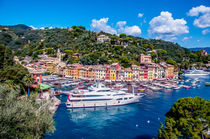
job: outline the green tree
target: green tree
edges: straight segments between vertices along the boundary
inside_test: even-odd
[[[13,64],[14,64],[13,59],[11,48],[10,50],[8,47],[4,47],[4,45],[2,44],[0,44],[0,69],[5,68],[3,67],[9,66]]]
[[[122,38],[126,38],[126,34],[120,34],[119,37]]]
[[[204,136],[209,139],[209,135],[207,135],[208,130],[208,126],[210,123],[210,108],[209,110],[210,105],[210,101],[197,97],[191,98],[193,97],[188,97],[186,98],[182,98],[178,100],[174,104],[171,108],[166,114],[165,125],[165,127],[161,126],[159,130],[158,137],[159,138],[169,139],[178,138],[200,138]]]
[[[171,58],[169,58],[165,61],[169,64],[176,65],[176,61],[175,61]]]
[[[121,57],[120,59],[120,63],[123,67],[127,68],[131,66],[129,59],[126,57]]]
[[[23,81],[23,77],[24,79],[25,75],[29,74],[28,70],[24,67],[22,65],[16,64],[17,65],[9,66],[3,69],[0,73],[0,79],[4,81],[9,80],[15,81],[14,82],[14,83],[20,86],[21,90],[21,94],[24,94],[26,90],[25,91],[25,87],[26,87],[24,82]]]
[[[71,50],[66,49],[65,51],[64,49],[64,53],[65,53],[69,56],[73,55],[74,52]]]
[[[0,134],[0,138],[42,138],[45,133],[54,131],[54,124],[52,116],[52,114],[49,110],[48,105],[45,105],[47,106],[40,109],[39,108],[35,103],[35,100],[36,96],[33,96],[34,100],[22,99],[18,98],[18,95],[20,90],[17,86],[12,88],[8,88],[8,84],[2,83],[0,85]]]

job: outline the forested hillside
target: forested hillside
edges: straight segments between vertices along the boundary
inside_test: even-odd
[[[210,60],[210,56],[202,56],[200,52],[194,52],[188,49],[182,47],[176,43],[160,40],[153,39],[149,40],[140,37],[128,36],[124,34],[120,34],[119,36],[106,33],[102,32],[98,33],[87,30],[82,26],[74,26],[71,28],[67,28],[63,29],[59,28],[52,29],[46,28],[43,30],[35,30],[25,25],[17,25],[15,26],[0,26],[0,44],[10,47],[19,58],[23,59],[26,55],[31,56],[35,59],[37,59],[39,54],[45,53],[49,56],[56,56],[57,47],[61,49],[61,53],[62,52],[66,54],[62,58],[68,63],[77,63],[77,62],[88,65],[93,64],[109,64],[115,62],[121,63],[124,67],[128,67],[132,64],[138,64],[138,58],[139,54],[145,53],[149,52],[152,56],[154,62],[166,61],[168,63],[181,66],[182,67],[186,67],[195,62],[206,63]],[[97,37],[102,34],[108,35],[111,40],[103,43],[97,43]],[[74,53],[78,53],[81,57],[73,57]]]

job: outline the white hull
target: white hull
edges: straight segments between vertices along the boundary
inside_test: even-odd
[[[131,99],[124,100],[123,98],[123,100],[119,100],[113,99],[105,101],[82,101],[74,102],[67,100],[66,105],[67,108],[78,108],[93,107],[104,107],[111,106],[124,105],[134,103],[139,102],[139,99],[143,96],[136,96]]]
[[[185,74],[185,76],[208,76],[208,74]]]
[[[208,76],[209,74],[209,73],[202,70],[191,70],[193,71],[189,71],[189,72],[184,74],[184,76]]]

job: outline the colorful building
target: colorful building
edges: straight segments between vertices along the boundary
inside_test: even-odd
[[[127,81],[132,81],[133,77],[132,79],[133,76],[131,68],[125,68],[124,71],[124,80]]]
[[[115,81],[117,78],[117,71],[119,68],[119,64],[117,63],[113,63],[110,67],[110,80],[114,81],[113,80]]]
[[[133,78],[132,76],[133,80],[139,80],[139,77],[140,67],[136,65],[132,65],[131,67],[132,71]]]

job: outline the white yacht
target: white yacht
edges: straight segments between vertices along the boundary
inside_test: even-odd
[[[190,70],[183,75],[185,76],[208,76],[209,74],[209,73],[202,70]]]
[[[68,97],[66,104],[66,107],[69,108],[74,108],[89,107],[93,107],[108,106],[123,105],[138,102],[139,102],[139,98],[140,98],[144,95],[138,95],[138,96],[133,93],[133,94],[122,91],[121,90],[115,91],[111,89],[106,87],[102,84],[99,83],[99,84],[91,86],[88,90],[82,90],[84,91],[76,90],[72,91],[72,92]]]

